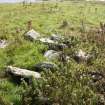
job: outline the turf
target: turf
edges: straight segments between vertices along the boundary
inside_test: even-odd
[[[80,34],[80,30],[83,28],[83,24],[86,30],[87,31],[93,27],[95,28],[99,27],[99,23],[101,22],[105,22],[105,16],[104,11],[105,13],[105,8],[104,4],[100,3],[86,2],[59,2],[55,3],[51,2],[45,3],[38,3],[26,6],[24,6],[21,4],[0,4],[0,39],[6,39],[11,43],[8,47],[4,49],[0,49],[0,71],[1,75],[2,73],[5,69],[6,66],[11,65],[23,68],[29,69],[31,70],[33,65],[41,61],[44,61],[45,59],[42,54],[43,50],[47,50],[47,46],[39,43],[40,42],[31,42],[27,40],[24,38],[24,34],[28,31],[27,26],[27,22],[31,20],[32,22],[32,27],[43,36],[51,35],[53,33],[58,33],[62,35],[75,35],[75,36]],[[22,87],[15,84],[14,84],[7,79],[3,78],[0,84],[0,95],[2,95],[7,101],[16,103],[14,104],[16,105],[20,105],[20,103],[19,103],[21,99],[20,91],[22,91]],[[92,46],[86,43],[85,44],[81,44],[82,48],[89,51],[90,50],[94,47],[96,47],[96,43],[91,47]],[[97,67],[97,65],[102,66],[99,62],[101,62],[101,58],[97,60],[96,60],[94,65]],[[65,21],[68,24],[63,27],[60,26],[62,26]],[[19,33],[17,33],[17,29],[19,29]],[[86,45],[89,47],[85,48],[85,46]],[[9,92],[6,95],[5,92]],[[104,63],[104,59],[102,62]]]

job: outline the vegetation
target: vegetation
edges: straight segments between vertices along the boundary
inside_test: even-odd
[[[53,3],[48,2],[38,3],[30,5],[23,6],[22,4],[0,4],[0,39],[6,39],[10,44],[5,49],[0,49],[0,105],[41,105],[45,104],[50,105],[104,105],[105,103],[105,58],[104,54],[105,50],[105,33],[104,29],[100,23],[101,21],[102,25],[105,21],[105,8],[104,4],[100,3],[90,2],[80,2],[63,2]],[[43,51],[48,51],[48,46],[43,44],[38,41],[31,42],[31,41],[25,39],[24,35],[29,29],[28,21],[32,21],[32,26],[30,26],[43,36],[48,36],[53,33],[60,34],[65,37],[63,42],[68,42],[69,48],[63,51],[66,55],[70,56],[69,62],[55,61],[59,68],[58,70],[54,70],[54,72],[47,71],[41,72],[42,76],[42,80],[35,80],[32,78],[31,84],[27,84],[24,80],[21,84],[14,83],[10,78],[5,75],[5,70],[8,65],[14,66],[31,70],[33,70],[34,65],[47,59],[43,57]],[[74,54],[77,50],[81,49],[86,52],[91,54],[92,58],[89,62],[77,63],[74,59]],[[97,74],[96,79],[92,78],[93,73]]]

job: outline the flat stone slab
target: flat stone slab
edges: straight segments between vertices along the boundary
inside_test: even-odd
[[[9,66],[8,65],[6,72],[11,75],[18,77],[18,76],[22,78],[28,78],[32,77],[37,78],[41,78],[41,74],[40,73],[28,70],[15,67]]]
[[[40,36],[40,34],[33,29],[29,31],[24,35],[29,39],[32,40],[37,40]]]

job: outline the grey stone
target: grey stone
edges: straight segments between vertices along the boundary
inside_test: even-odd
[[[29,77],[37,78],[41,78],[41,74],[37,72],[32,71],[24,69],[21,69],[16,67],[8,66],[6,72],[6,73],[11,75],[11,76],[25,78],[31,78]]]
[[[40,36],[40,34],[33,29],[29,31],[24,35],[29,39],[32,40],[37,40]]]
[[[62,43],[57,43],[59,44],[49,44],[49,49],[56,50],[57,51],[61,51],[65,49],[65,48],[69,48],[68,47],[67,45]]]
[[[40,72],[44,70],[53,70],[56,69],[54,70],[58,69],[58,66],[55,64],[51,62],[42,62],[35,65],[35,71]]]
[[[50,44],[56,44],[59,43],[52,40],[49,38],[40,38],[42,39],[38,39],[43,43]]]
[[[45,57],[49,60],[56,60],[60,58],[60,56],[61,52],[58,52],[53,50],[49,50],[45,52],[44,57]]]
[[[63,39],[63,37],[59,35],[53,34],[52,34],[50,38],[51,40],[58,41],[62,41]]]
[[[75,53],[75,57],[74,57],[77,62],[87,62],[91,57],[92,56],[88,54],[80,49],[79,51]]]

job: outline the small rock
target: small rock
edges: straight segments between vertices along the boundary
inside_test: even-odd
[[[58,43],[54,41],[49,38],[40,38],[42,39],[38,39],[43,43],[49,44],[53,44]]]
[[[35,65],[35,70],[38,72],[40,72],[44,70],[53,70],[58,68],[59,67],[55,64],[51,62],[42,62]]]
[[[40,36],[40,34],[33,29],[29,31],[24,35],[31,40],[37,40]]]
[[[65,49],[65,48],[69,48],[68,47],[67,45],[62,43],[57,43],[59,44],[49,44],[49,49],[52,49],[57,51],[61,51]]]
[[[77,53],[76,51],[74,58],[77,62],[82,62],[87,61],[92,57],[88,54],[85,53],[87,52],[85,52],[80,49]]]
[[[64,38],[59,35],[53,34],[52,34],[50,38],[51,40],[58,41],[62,41],[63,39]]]
[[[53,50],[49,50],[45,52],[44,57],[45,57],[49,60],[52,60],[59,59],[60,55],[61,52],[58,52]]]
[[[41,78],[41,74],[37,72],[32,71],[24,69],[21,69],[16,67],[8,66],[6,72],[8,74],[12,76],[18,78],[16,77],[24,78],[28,78],[29,80],[30,77],[37,78]]]
[[[4,48],[7,47],[8,44],[6,40],[0,40],[0,48]]]

